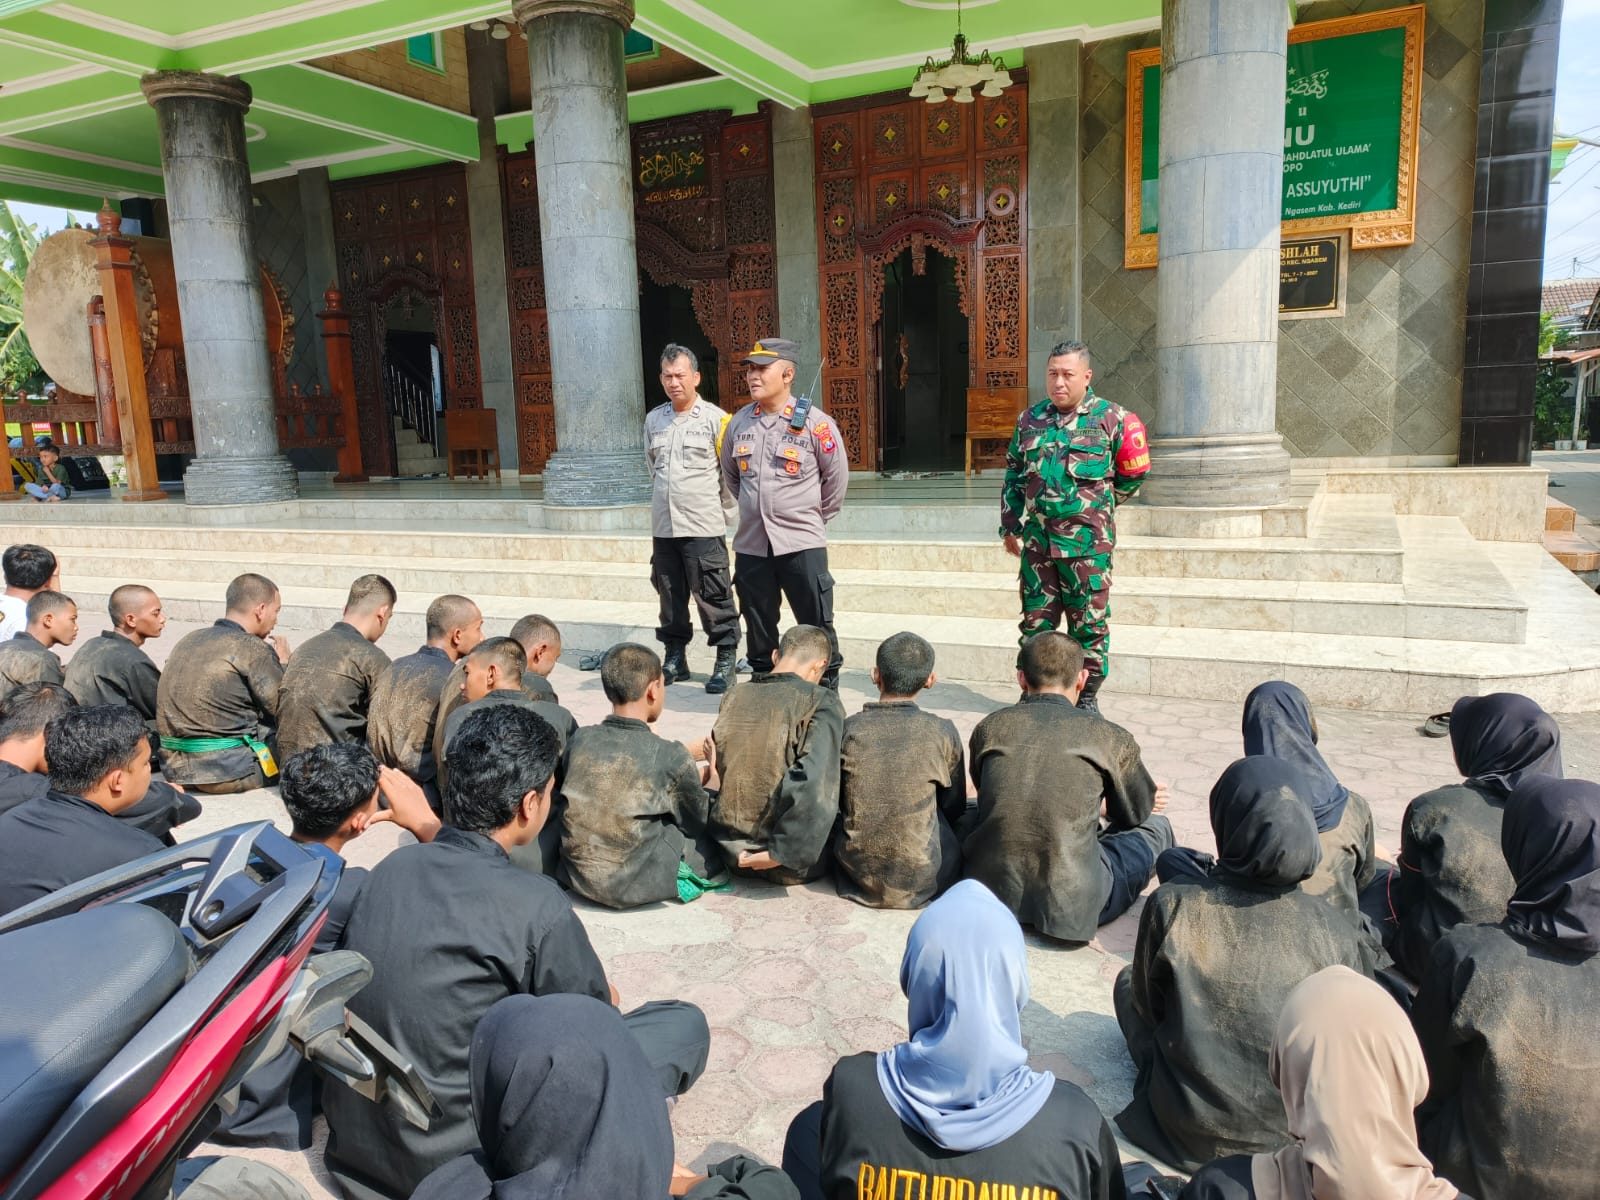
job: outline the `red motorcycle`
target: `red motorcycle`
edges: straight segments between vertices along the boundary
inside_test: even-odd
[[[0,918],[0,1200],[167,1200],[181,1159],[212,1127],[211,1113],[251,1070],[291,1045],[327,1075],[425,1128],[437,1107],[415,1070],[372,1029],[346,1012],[346,1003],[371,979],[370,965],[355,952],[310,953],[338,879],[338,868],[302,849],[266,821],[235,827],[90,878]],[[249,1188],[230,1194],[248,1200]]]

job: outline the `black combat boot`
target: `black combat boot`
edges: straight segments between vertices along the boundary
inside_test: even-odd
[[[1104,679],[1103,675],[1091,674],[1085,683],[1076,704],[1077,709],[1099,716],[1100,712],[1096,697]]]
[[[718,646],[714,668],[705,685],[705,692],[712,694],[723,694],[736,682],[737,668],[737,651],[734,645]]]
[[[691,678],[691,673],[686,657],[686,646],[680,643],[666,645],[666,653],[663,659],[663,673],[664,683],[668,685]]]

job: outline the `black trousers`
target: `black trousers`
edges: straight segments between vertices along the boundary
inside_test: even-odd
[[[713,647],[736,646],[738,639],[738,616],[730,589],[728,551],[721,537],[693,537],[673,538],[653,537],[651,563],[652,581],[659,598],[660,610],[657,637],[664,645],[687,644],[694,635],[689,613],[689,600],[693,596],[708,643]]]
[[[826,547],[817,547],[787,554],[764,556],[736,553],[734,585],[745,621],[747,656],[753,670],[759,673],[771,670],[780,639],[779,620],[780,596],[787,600],[796,622],[821,627],[829,637],[832,653],[825,679],[835,679],[842,662],[833,621],[833,579],[829,571]]]

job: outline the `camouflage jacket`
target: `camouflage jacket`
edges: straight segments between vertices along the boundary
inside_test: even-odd
[[[1137,414],[1095,395],[1091,389],[1074,412],[1062,415],[1048,398],[1022,413],[1007,452],[1007,469],[1002,496],[1000,534],[1019,536],[1030,543],[1045,542],[1052,557],[1065,558],[1110,553],[1115,544],[1114,509],[1118,503],[1134,496],[1148,471],[1150,461],[1145,430]]]

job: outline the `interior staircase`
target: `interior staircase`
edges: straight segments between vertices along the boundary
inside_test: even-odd
[[[447,474],[447,463],[444,457],[435,454],[433,446],[421,438],[415,430],[403,424],[398,416],[393,419],[394,440],[397,461],[396,476],[402,478],[441,476]]]
[[[1388,494],[1328,494],[1313,480],[1301,480],[1293,503],[1276,509],[1196,513],[1194,536],[1155,536],[1153,511],[1132,505],[1120,513],[1113,603],[1111,691],[1238,700],[1265,678],[1290,678],[1317,703],[1417,713],[1440,711],[1461,695],[1511,689],[1531,695],[1555,712],[1600,708],[1600,597],[1535,543],[1478,542],[1457,517],[1401,515]],[[463,498],[430,484],[436,494],[386,499],[359,489],[231,516],[173,505],[78,504],[0,509],[0,537],[49,544],[61,557],[64,587],[83,604],[98,606],[120,582],[148,582],[176,620],[214,620],[226,582],[243,571],[263,571],[283,588],[283,626],[302,635],[337,621],[350,580],[368,571],[386,574],[402,595],[384,648],[398,656],[421,642],[424,609],[438,593],[460,592],[477,598],[496,631],[528,611],[543,611],[563,628],[567,650],[601,648],[623,639],[652,642],[657,609],[649,577],[648,515],[637,511],[631,528],[577,532],[549,528],[545,509],[510,489]],[[906,628],[935,643],[941,680],[1011,681],[1017,639],[1016,563],[999,546],[993,501],[934,505],[884,492],[872,502],[850,503],[829,528],[836,620],[847,668],[868,669],[881,639]],[[248,525],[199,524],[220,518]]]

